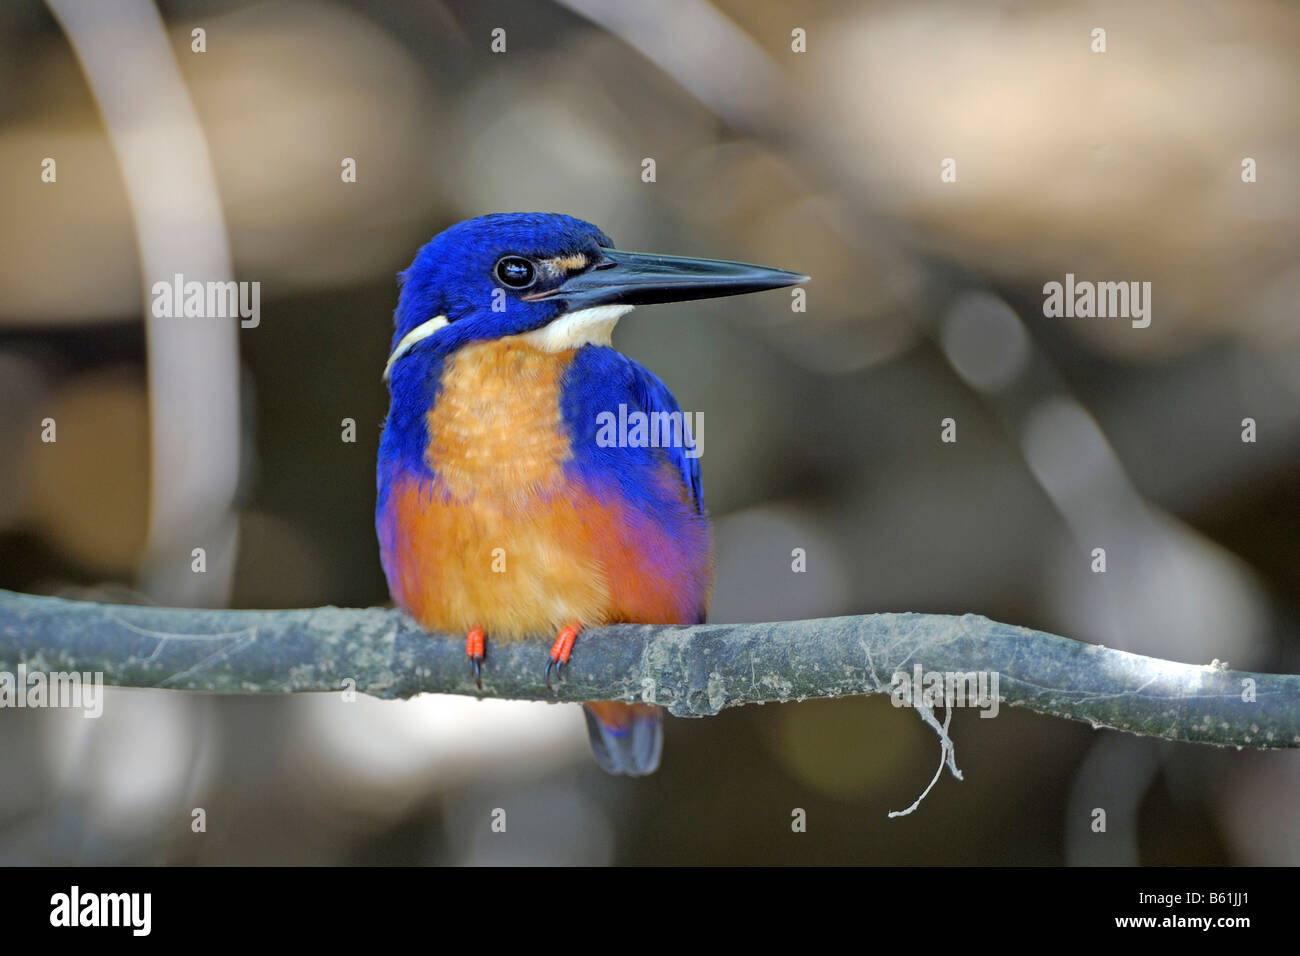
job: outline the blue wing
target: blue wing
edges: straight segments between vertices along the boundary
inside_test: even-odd
[[[668,413],[682,416],[680,406],[665,384],[649,370],[611,348],[588,345],[578,351],[565,375],[563,401],[563,413],[572,437],[576,463],[580,470],[591,468],[616,469],[634,479],[637,459],[647,463],[666,458],[679,473],[697,512],[703,514],[703,497],[699,458],[688,445],[671,444],[664,447],[635,449],[602,447],[597,440],[598,424],[602,413],[619,414],[619,405],[626,405],[628,412],[639,411],[649,414]],[[625,488],[633,497],[639,497],[629,483]]]
[[[636,379],[636,385],[644,410],[651,414],[666,412],[682,415],[680,406],[665,384],[649,370],[635,362],[625,358]],[[664,450],[681,475],[691,495],[698,512],[703,513],[703,496],[699,460],[698,455],[691,457],[686,454],[691,448],[683,446],[672,446]]]

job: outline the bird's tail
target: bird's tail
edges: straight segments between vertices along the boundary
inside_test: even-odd
[[[608,702],[592,702],[583,705],[592,750],[599,765],[609,773],[636,776],[651,774],[658,768],[663,744],[662,709],[655,705]]]

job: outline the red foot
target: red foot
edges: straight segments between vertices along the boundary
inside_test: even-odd
[[[561,676],[562,669],[569,659],[578,633],[581,628],[581,623],[574,623],[561,630],[551,650],[546,670],[546,682],[548,689],[553,690],[551,682],[551,672],[553,667],[557,678]]]
[[[481,673],[481,664],[485,655],[485,636],[483,628],[475,627],[468,632],[466,643],[466,652],[472,664],[472,670],[478,689],[482,690]]]

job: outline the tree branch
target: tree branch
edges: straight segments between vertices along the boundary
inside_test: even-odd
[[[1180,741],[1262,749],[1300,748],[1300,676],[1250,673],[1145,657],[973,616],[886,613],[793,622],[683,626],[622,625],[583,631],[563,681],[550,693],[543,682],[547,643],[489,641],[482,696],[573,701],[642,699],[644,690],[676,716],[707,716],[741,704],[889,693],[895,672],[985,673],[996,676],[1003,703],[1142,735]],[[403,698],[424,692],[475,695],[461,635],[427,634],[401,612],[387,609],[199,610],[100,604],[0,591],[0,671],[102,672],[108,685],[224,693],[339,691],[350,677],[358,690],[382,698]]]

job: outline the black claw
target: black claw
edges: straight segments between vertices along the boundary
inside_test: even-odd
[[[554,689],[551,682],[551,673],[552,669],[557,663],[557,659],[553,657],[549,658],[546,670],[546,685],[549,690],[553,691]],[[558,668],[556,672],[558,674]]]
[[[476,658],[471,658],[472,668],[477,688],[482,691],[481,668],[482,659],[475,657]]]

